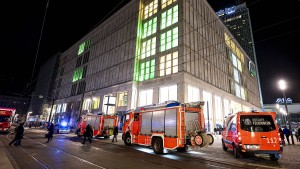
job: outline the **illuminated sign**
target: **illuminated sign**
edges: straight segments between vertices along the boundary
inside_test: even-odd
[[[231,6],[233,7],[226,8],[223,10],[221,10],[215,13],[219,16],[221,16],[225,14],[228,15],[234,13],[236,11],[236,7],[235,6]]]
[[[276,103],[280,104],[284,104],[285,103],[284,98],[277,98]],[[291,98],[287,98],[286,101],[287,104],[292,104],[292,99]]]

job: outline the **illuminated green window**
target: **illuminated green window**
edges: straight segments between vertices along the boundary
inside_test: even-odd
[[[176,1],[177,0],[163,0],[161,1],[162,9]]]
[[[140,64],[140,72],[139,81],[145,81],[143,80],[153,79],[155,75],[155,59],[154,59],[150,61],[147,61],[143,63]]]
[[[162,52],[164,51],[172,48],[178,46],[178,27],[177,27],[173,29],[161,34],[160,47],[160,51]]]
[[[79,55],[84,52],[85,46],[85,42],[83,43],[79,46],[78,55]]]
[[[78,80],[82,79],[82,75],[83,75],[84,68],[83,67],[78,69],[77,69],[74,71],[73,78],[72,82],[76,82]]]
[[[145,7],[144,15],[144,19],[148,19],[147,18],[152,16],[153,14],[157,13],[158,1],[159,0],[155,0],[153,1],[146,6]]]
[[[78,51],[78,55],[82,54],[82,53],[91,47],[91,40],[86,40],[88,41],[81,43],[83,44],[80,44]]]
[[[160,57],[159,74],[161,76],[170,75],[168,74],[177,73],[178,71],[178,53],[177,51],[172,53],[171,53]]]
[[[173,24],[178,22],[178,5],[174,6],[173,8],[171,8],[165,12],[163,14],[162,12],[161,19],[161,25],[160,29],[163,29]]]
[[[143,25],[143,38],[145,38],[155,33],[156,33],[157,25],[157,19],[156,17],[152,19],[147,22]]]
[[[156,37],[153,38],[148,40],[142,43],[142,51],[141,58],[139,59],[143,59],[150,56],[155,54],[156,52],[155,47],[156,49]]]

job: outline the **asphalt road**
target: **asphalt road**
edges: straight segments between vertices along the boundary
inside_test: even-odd
[[[100,168],[104,169],[117,168],[137,168],[141,169],[166,168],[203,168],[264,168],[295,168],[300,165],[299,161],[295,160],[285,162],[283,161],[274,162],[264,158],[265,157],[253,157],[242,159],[234,159],[231,152],[224,152],[218,145],[218,140],[216,140],[216,144],[210,147],[201,149],[190,150],[186,153],[181,153],[174,151],[169,151],[162,155],[155,155],[151,148],[140,146],[125,146],[121,140],[117,143],[111,143],[109,139],[94,139],[91,144],[87,141],[85,145],[81,145],[82,139],[72,134],[62,134],[54,135],[53,140],[49,143],[45,143],[46,139],[44,136],[45,131],[31,129],[26,131],[26,136],[22,141],[22,147],[8,146],[9,140],[13,138],[13,135],[0,135],[0,140],[6,147],[6,152],[14,167],[17,168],[51,168],[56,169],[81,168]],[[300,150],[300,146],[297,147],[299,151]]]

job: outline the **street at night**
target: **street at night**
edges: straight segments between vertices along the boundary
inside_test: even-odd
[[[3,1],[2,28],[2,51],[0,63],[0,169],[79,169],[86,168],[115,169],[207,169],[220,168],[218,169],[272,169],[276,168],[293,169],[300,169],[300,50],[299,46],[300,32],[300,0],[279,1],[253,0],[147,0],[69,1],[41,0],[37,1]]]
[[[111,143],[111,139],[98,138],[93,140],[91,144],[87,142],[84,146],[81,143],[83,138],[78,138],[74,133],[70,134],[55,134],[53,140],[49,143],[45,143],[47,139],[43,137],[46,130],[38,129],[25,129],[25,137],[22,141],[22,146],[8,146],[9,140],[13,138],[12,134],[6,135],[1,135],[0,141],[2,151],[6,152],[14,168],[65,168],[63,169],[72,168],[129,168],[191,168],[257,168],[297,168],[300,163],[300,158],[297,158],[297,154],[300,150],[300,144],[284,146],[284,151],[281,158],[277,162],[271,161],[266,157],[245,157],[237,159],[233,158],[232,151],[223,152],[220,142],[220,136],[215,136],[215,144],[206,148],[200,148],[194,149],[190,147],[188,151],[184,153],[173,151],[167,151],[162,155],[156,155],[151,148],[133,145],[131,146],[125,146],[119,135],[118,142]]]

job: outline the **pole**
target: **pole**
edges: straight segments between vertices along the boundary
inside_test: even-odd
[[[208,130],[210,133],[210,129],[209,116],[209,102],[207,100],[207,114],[208,120],[207,118],[208,122]]]
[[[295,144],[294,141],[292,128],[291,128],[290,113],[288,111],[287,103],[286,98],[285,91],[283,90],[284,99],[285,107],[287,115],[287,118],[286,123],[288,120],[289,124],[289,128],[291,133],[292,144]]]
[[[49,117],[48,122],[48,126],[50,123],[50,121],[53,109],[54,103],[54,99],[52,97],[52,103]]]

